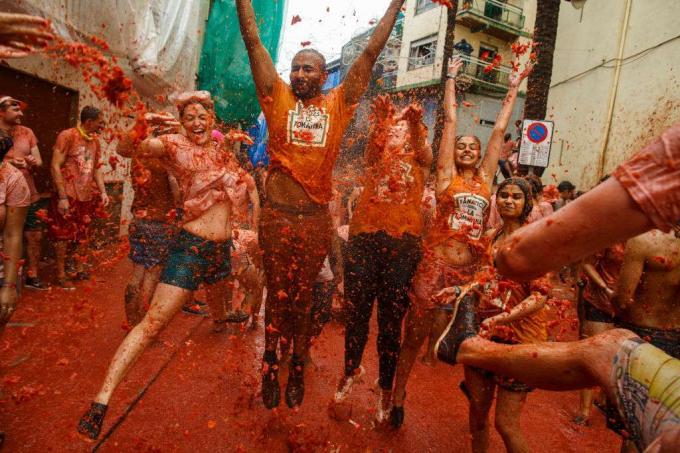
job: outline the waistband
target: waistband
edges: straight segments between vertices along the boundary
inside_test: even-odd
[[[315,215],[328,212],[328,206],[319,204],[311,205],[300,207],[285,205],[275,202],[268,200],[264,201],[264,208],[268,208],[279,211],[295,215]]]
[[[182,229],[177,236],[176,243],[186,247],[196,246],[200,250],[207,251],[213,248],[213,250],[224,247],[231,249],[233,246],[233,241],[231,238],[222,242],[217,242],[197,236],[183,229]]]

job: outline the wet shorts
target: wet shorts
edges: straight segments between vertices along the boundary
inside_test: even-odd
[[[50,209],[49,216],[51,221],[48,231],[48,237],[54,241],[83,241],[87,239],[89,235],[90,224],[98,215],[97,211],[100,203],[99,199],[95,198],[89,201],[79,201],[69,197],[70,210],[63,216],[58,212],[58,199],[55,195],[50,204]]]
[[[435,255],[432,251],[426,250],[413,278],[411,292],[416,296],[415,300],[428,300],[428,308],[434,308],[437,304],[432,298],[441,290],[448,287],[466,285],[472,281],[478,269],[477,265],[459,266],[453,266]]]
[[[130,246],[129,259],[135,264],[144,266],[145,269],[150,269],[158,265],[165,263],[168,257],[170,247],[177,233],[176,228],[164,222],[153,220],[135,219],[130,225],[128,238]]]
[[[159,282],[192,291],[196,291],[201,283],[212,285],[228,277],[231,271],[231,260],[232,240],[219,243],[195,236],[186,231],[182,230],[171,247],[165,267]]]
[[[40,231],[46,228],[45,220],[46,220],[50,203],[50,198],[42,198],[31,204],[28,210],[24,227],[24,231]],[[38,214],[39,210],[41,214]]]
[[[680,329],[658,329],[638,326],[624,322],[619,322],[616,326],[629,330],[633,332],[645,341],[660,349],[667,354],[677,359],[680,359]]]
[[[614,322],[614,317],[610,314],[600,309],[591,303],[584,299],[582,303],[584,316],[587,321],[593,322],[613,324]]]
[[[614,360],[611,377],[611,384],[616,390],[616,404],[627,429],[630,439],[634,441],[641,452],[665,431],[680,428],[680,360],[673,358],[659,349],[639,338],[632,338],[623,343]]]

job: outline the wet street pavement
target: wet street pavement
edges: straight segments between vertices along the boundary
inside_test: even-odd
[[[265,410],[260,399],[259,359],[262,349],[263,329],[212,333],[210,319],[180,313],[152,347],[141,358],[114,394],[99,442],[88,442],[76,434],[75,425],[98,389],[112,355],[125,334],[123,303],[124,288],[132,266],[124,259],[114,260],[97,268],[92,281],[79,284],[76,292],[53,289],[48,292],[26,291],[18,309],[0,343],[0,429],[6,433],[4,452],[73,451],[207,452],[306,451],[374,452],[470,451],[466,399],[457,387],[462,378],[462,367],[416,365],[408,389],[405,425],[399,431],[371,426],[375,396],[372,390],[377,374],[374,325],[365,356],[366,380],[355,389],[352,418],[347,422],[337,422],[328,417],[328,407],[341,369],[343,350],[342,326],[331,321],[311,350],[315,366],[308,366],[305,403],[300,410],[290,411],[284,404],[276,411]],[[521,422],[532,452],[616,452],[620,446],[619,437],[605,429],[605,419],[595,410],[590,427],[576,426],[570,421],[578,404],[578,392],[559,393],[536,391],[529,395]],[[492,429],[490,452],[505,451],[500,437]],[[279,376],[285,385],[286,375]]]

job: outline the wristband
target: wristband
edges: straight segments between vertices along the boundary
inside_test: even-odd
[[[60,202],[62,200],[68,200],[68,196],[64,196],[66,197],[59,197]]]
[[[2,284],[2,287],[16,288],[18,286],[14,283],[8,283],[6,282]]]
[[[453,75],[447,74],[447,79],[456,80],[457,76],[455,75]]]

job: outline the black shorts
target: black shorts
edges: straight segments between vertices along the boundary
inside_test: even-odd
[[[583,300],[582,303],[585,320],[592,322],[614,324],[615,321],[613,316],[605,311],[601,310],[586,300]]]

